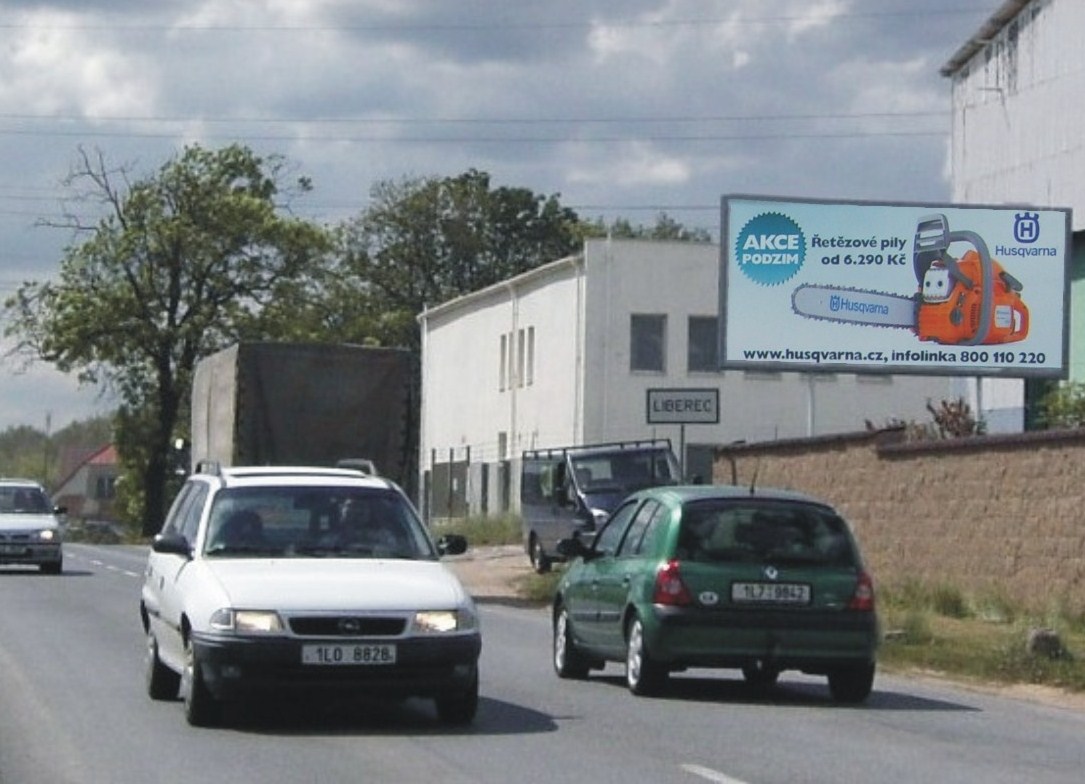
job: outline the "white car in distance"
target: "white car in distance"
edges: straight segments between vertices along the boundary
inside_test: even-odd
[[[42,486],[33,480],[8,478],[0,478],[0,564],[36,565],[43,574],[61,574],[63,562],[61,517],[66,511],[61,507],[54,507]]]
[[[186,720],[196,726],[221,723],[223,703],[258,695],[356,695],[433,698],[440,721],[454,725],[471,723],[477,711],[481,638],[475,602],[439,558],[464,552],[468,543],[462,536],[446,535],[434,540],[401,490],[392,482],[354,470],[296,467],[220,468],[211,463],[190,476],[178,494],[148,556],[139,610],[146,635],[145,669],[147,694],[157,701],[183,697]]]

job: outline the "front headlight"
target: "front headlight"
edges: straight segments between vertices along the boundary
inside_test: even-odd
[[[52,529],[44,529],[39,531],[38,536],[39,540],[46,542],[54,541],[57,537],[57,532]]]
[[[212,614],[209,625],[214,629],[221,631],[232,631],[240,633],[275,633],[283,631],[283,625],[281,619],[275,611],[235,610],[228,608],[223,608]]]
[[[438,634],[468,631],[477,628],[477,618],[473,612],[464,608],[456,610],[438,611],[420,611],[415,614],[412,626],[412,631],[417,634]]]

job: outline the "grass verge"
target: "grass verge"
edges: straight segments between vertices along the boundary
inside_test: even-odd
[[[1031,612],[1000,596],[972,597],[948,585],[931,586],[916,582],[883,591],[879,602],[884,638],[879,654],[880,663],[885,669],[933,671],[946,676],[978,682],[1002,684],[1037,684],[1080,692],[1085,690],[1085,620],[1056,607],[1045,613]]]

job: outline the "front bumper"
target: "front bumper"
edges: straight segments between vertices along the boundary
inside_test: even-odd
[[[60,543],[54,541],[49,543],[13,540],[0,540],[0,564],[17,564],[42,565],[58,564],[62,562],[62,548]]]
[[[407,639],[334,640],[336,644],[348,643],[369,644],[375,642],[396,644],[396,664],[333,666],[302,664],[302,646],[327,640],[280,638],[224,638],[220,636],[192,634],[193,650],[208,689],[217,699],[230,700],[258,694],[303,693],[307,695],[324,692],[340,694],[350,692],[368,696],[416,696],[427,697],[461,693],[473,687],[481,645],[481,635],[473,634]]]

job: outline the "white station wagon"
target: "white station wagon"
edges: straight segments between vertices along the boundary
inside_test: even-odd
[[[146,635],[146,688],[152,700],[175,699],[180,691],[189,724],[210,726],[222,720],[222,703],[257,694],[319,693],[433,697],[439,719],[448,724],[470,724],[477,710],[481,637],[475,603],[439,557],[464,552],[468,543],[462,536],[449,535],[433,540],[403,492],[388,480],[345,469],[292,468],[218,468],[212,464],[189,477],[176,498],[149,554],[139,610]]]

